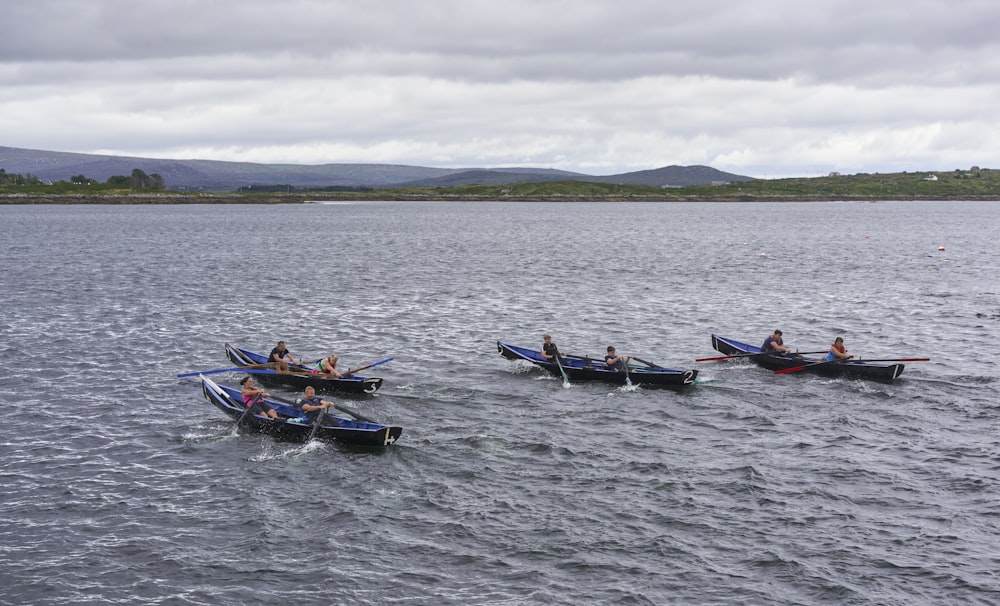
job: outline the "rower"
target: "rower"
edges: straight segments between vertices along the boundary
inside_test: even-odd
[[[269,362],[274,365],[274,368],[279,371],[288,372],[289,368],[288,362],[283,358],[287,358],[295,364],[299,364],[287,349],[284,341],[279,341],[274,349],[271,350],[269,358]]]
[[[778,355],[786,355],[790,353],[791,349],[783,344],[782,335],[782,331],[776,329],[771,336],[766,338],[761,348],[762,352]]]

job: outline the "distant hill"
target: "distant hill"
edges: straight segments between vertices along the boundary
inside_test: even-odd
[[[669,187],[676,187],[753,181],[754,178],[725,172],[706,166],[699,165],[691,166],[681,166],[674,165],[652,170],[645,170],[604,177],[586,179],[593,182],[612,183],[623,185],[635,185]]]
[[[103,182],[115,175],[130,175],[136,167],[148,174],[160,174],[170,190],[230,191],[253,185],[289,185],[300,188],[337,186],[381,188],[410,187],[445,187],[459,185],[487,185],[574,180],[594,182],[662,186],[704,185],[719,182],[749,181],[753,178],[723,172],[706,166],[672,166],[658,169],[606,176],[594,176],[566,171],[530,167],[494,169],[484,168],[452,169],[386,164],[326,164],[320,165],[268,164],[203,160],[182,160],[98,155],[23,149],[0,146],[0,167],[10,173],[31,174],[44,181],[68,181],[72,176],[81,175]]]
[[[506,168],[504,169],[465,169],[443,176],[423,179],[397,184],[396,187],[407,188],[449,187],[465,185],[504,185],[518,183],[542,182],[576,180],[583,181],[593,179],[590,175],[552,169]]]

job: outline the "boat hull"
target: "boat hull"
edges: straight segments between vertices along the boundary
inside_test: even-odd
[[[745,356],[762,367],[774,371],[823,362],[825,357],[791,355],[785,356],[763,353],[760,347],[712,334],[712,345],[714,349],[726,355],[743,354],[760,354]],[[873,363],[856,360],[845,360],[847,361],[821,364],[811,367],[807,366],[800,371],[831,377],[843,376],[884,381],[891,381],[900,376],[905,368],[905,364],[889,364]]]
[[[401,427],[344,418],[327,414],[314,435],[312,423],[300,417],[301,411],[296,407],[265,398],[265,402],[286,418],[275,420],[258,415],[244,414],[245,410],[239,390],[216,383],[202,376],[202,391],[205,398],[220,410],[239,422],[241,429],[270,435],[282,441],[303,442],[312,436],[317,439],[359,446],[382,447],[395,443],[402,433]]]
[[[684,386],[693,385],[698,374],[698,370],[681,370],[658,367],[630,368],[628,374],[622,371],[609,369],[604,361],[582,356],[563,356],[562,369],[570,380],[587,381],[600,381],[622,385],[630,382],[635,385],[648,386]],[[559,365],[545,360],[540,351],[516,346],[497,341],[498,352],[504,357],[511,360],[523,360],[531,363],[556,376],[562,377]]]
[[[333,378],[314,373],[310,369],[300,366],[293,369],[299,371],[286,373],[270,370],[255,371],[254,376],[262,382],[271,385],[285,385],[293,387],[297,390],[303,390],[310,385],[319,392],[364,395],[374,394],[381,386],[384,379],[352,375],[347,377]],[[241,367],[259,367],[268,363],[268,356],[233,346],[227,343],[225,346],[227,358],[235,365]]]

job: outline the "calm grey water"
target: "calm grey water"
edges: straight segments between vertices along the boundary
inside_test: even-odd
[[[0,379],[0,604],[881,604],[1000,604],[1000,367],[999,203],[648,204],[384,203],[281,206],[0,206],[0,351],[6,364]],[[177,373],[226,367],[224,341],[266,351],[279,339],[307,358],[335,351],[352,367],[393,355],[396,361],[378,369],[386,385],[374,398],[343,402],[405,429],[400,442],[382,453],[358,452],[328,444],[294,445],[240,432]],[[500,358],[495,340],[536,346],[548,330],[565,352],[598,355],[609,345],[670,367],[701,369],[699,384],[687,390],[622,389],[596,383],[571,385]],[[872,358],[923,356],[893,384],[770,373],[744,362],[692,362],[711,354],[711,332],[756,343],[780,326],[789,344],[804,351],[822,349],[841,334],[851,352]]]

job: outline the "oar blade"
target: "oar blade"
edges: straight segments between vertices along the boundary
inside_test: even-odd
[[[238,372],[244,370],[240,368],[225,368],[223,369],[217,369],[205,371],[201,371],[178,374],[176,377],[179,378],[191,377],[201,375],[206,375],[222,373],[227,372]]]
[[[802,370],[810,365],[802,365],[800,366],[792,367],[775,371],[774,374],[778,375],[779,374],[785,374],[797,372]]]
[[[725,356],[720,356],[712,357],[700,358],[693,360],[696,362],[713,361],[724,360],[733,358],[738,357],[742,357],[735,355],[729,355]]]
[[[345,377],[350,376],[358,372],[371,368],[382,365],[394,360],[393,356],[365,366],[363,366],[355,369],[351,369],[341,375],[341,376]]]

